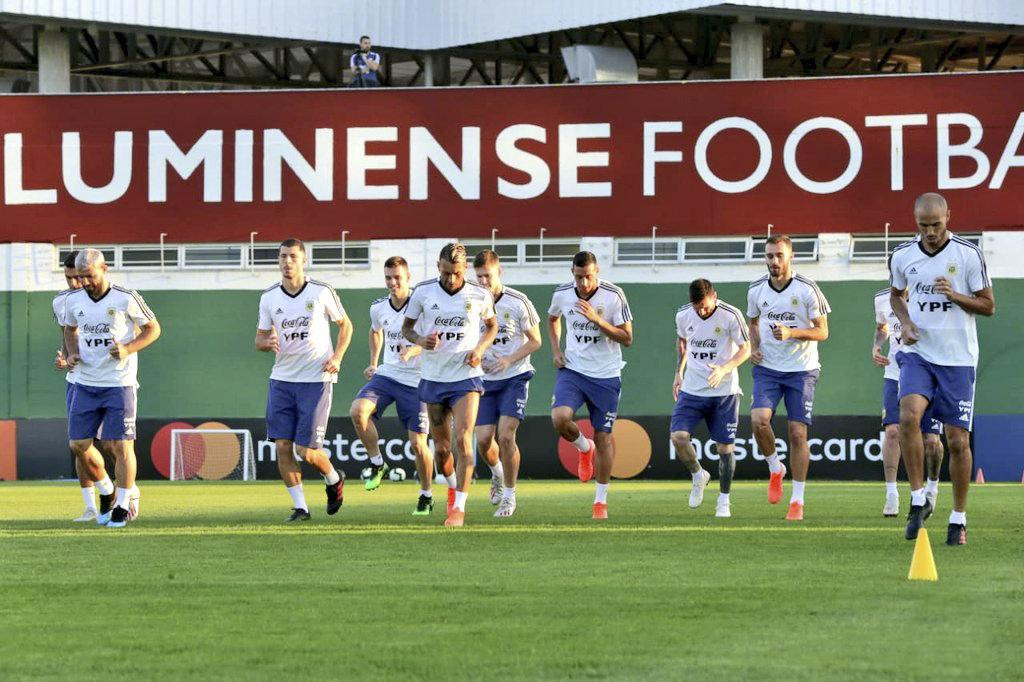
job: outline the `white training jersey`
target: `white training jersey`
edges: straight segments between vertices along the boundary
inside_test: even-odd
[[[337,293],[331,285],[317,280],[307,279],[300,290],[293,295],[288,293],[280,282],[263,291],[260,299],[257,329],[262,330],[276,329],[279,347],[270,377],[273,380],[300,383],[337,382],[337,373],[323,372],[323,365],[334,353],[329,323],[342,321],[346,315]]]
[[[683,377],[682,391],[688,394],[705,397],[727,396],[742,393],[739,382],[738,370],[734,368],[714,389],[708,385],[708,378],[711,372],[710,364],[721,365],[736,354],[741,346],[749,342],[748,328],[740,310],[719,300],[715,309],[706,319],[701,317],[690,303],[678,309],[675,320],[677,336],[686,341],[686,361]]]
[[[483,376],[483,371],[480,366],[472,367],[465,363],[465,358],[479,343],[482,335],[483,321],[494,317],[493,299],[488,289],[466,279],[460,289],[452,293],[445,291],[437,278],[420,283],[412,292],[404,317],[422,322],[421,335],[428,335],[436,331],[439,335],[439,345],[433,350],[424,349],[421,370],[422,378],[429,381],[450,383]]]
[[[595,323],[589,321],[575,308],[580,299],[574,283],[556,287],[548,313],[553,317],[565,316],[565,355],[567,368],[591,378],[611,378],[620,376],[625,363],[622,359],[621,345],[605,335]],[[599,280],[596,290],[587,300],[596,311],[598,315],[613,326],[620,326],[633,320],[628,303],[622,289],[604,280]]]
[[[422,353],[415,356],[405,362],[400,358],[402,351],[413,345],[403,337],[402,330],[409,298],[404,301],[401,307],[395,308],[389,295],[374,301],[370,307],[370,320],[373,331],[383,333],[383,357],[375,373],[410,387],[417,387],[420,380]],[[423,333],[418,326],[417,333]]]
[[[64,326],[78,328],[78,352],[82,361],[77,365],[75,383],[84,385],[104,387],[137,386],[138,353],[132,353],[120,361],[109,355],[114,343],[128,344],[136,338],[136,326],[144,326],[154,320],[155,316],[138,293],[133,290],[112,285],[104,295],[94,300],[84,287],[66,294],[63,315],[58,321]]]
[[[505,286],[495,301],[494,305],[499,327],[497,335],[491,347],[485,352],[484,366],[488,365],[488,359],[508,356],[518,352],[527,339],[526,331],[539,324],[539,318],[534,306],[523,293]],[[524,373],[535,371],[529,355],[510,365],[504,372],[485,374],[484,379],[488,381],[498,381],[514,377]]]
[[[792,279],[779,291],[772,286],[768,274],[753,282],[748,290],[747,316],[751,319],[758,318],[761,351],[763,355],[761,366],[776,371],[785,372],[808,371],[820,369],[817,341],[787,339],[778,341],[772,334],[772,327],[779,324],[798,329],[810,329],[813,320],[831,313],[829,305],[817,284],[807,278],[793,272]]]
[[[66,297],[76,289],[67,289],[56,294],[52,302],[52,310],[55,322],[60,327],[63,335],[63,327],[66,326],[64,320]],[[77,371],[76,367],[66,371],[66,381],[73,384],[76,383]],[[61,345],[63,348],[63,339]]]
[[[900,371],[895,358],[896,353],[903,349],[900,339],[902,328],[902,324],[893,312],[890,302],[891,287],[875,293],[874,302],[875,320],[877,325],[888,324],[888,336],[889,348],[887,356],[889,363],[884,369],[884,378],[899,381],[900,377]]]
[[[978,345],[975,316],[949,300],[945,295],[934,293],[935,280],[941,276],[950,281],[955,292],[968,295],[992,286],[981,250],[969,242],[950,233],[949,241],[934,254],[927,253],[919,239],[896,246],[892,253],[890,267],[891,287],[909,292],[908,309],[910,318],[920,330],[920,338],[915,344],[902,346],[901,351],[920,355],[926,361],[943,366],[978,366]]]

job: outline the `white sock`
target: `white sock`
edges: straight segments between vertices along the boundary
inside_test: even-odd
[[[375,466],[380,466],[384,464],[383,456],[379,454],[371,457],[370,460],[371,464]]]
[[[925,488],[926,493],[930,493],[937,494],[939,484],[939,480],[926,479],[926,483]]]
[[[128,501],[131,490],[125,488],[117,487],[116,489],[115,506],[120,507],[126,510],[128,509]]]
[[[304,495],[302,482],[298,484],[298,485],[286,488],[292,499],[294,509],[301,509],[308,512],[308,507]]]
[[[444,477],[447,485],[450,488],[457,488],[457,479],[454,473],[451,475],[447,475]]]
[[[97,511],[93,486],[80,488],[81,490],[86,511],[91,511],[95,512]]]
[[[324,476],[325,483],[328,485],[334,485],[340,481],[340,476],[336,470],[332,468],[332,469],[328,474]]]
[[[730,493],[719,493],[718,500],[718,504],[730,504]]]
[[[106,477],[100,481],[95,482],[95,487],[100,495],[111,495],[114,491],[114,487],[109,477]]]
[[[911,506],[923,506],[926,502],[925,488],[921,488],[916,490],[911,490]]]
[[[804,482],[793,480],[792,483],[792,493],[790,502],[799,502],[800,504],[804,504],[804,492],[805,480]]]
[[[885,484],[886,488],[886,492],[887,496],[890,495],[898,495],[897,481],[889,482],[887,481]]]
[[[964,511],[959,512],[955,510],[951,512],[949,519],[949,523],[954,524],[966,525],[966,512]]]
[[[596,483],[595,490],[595,503],[606,503],[607,498],[608,484]]]
[[[782,465],[777,455],[773,454],[766,457],[766,461],[772,474],[782,471]]]
[[[502,486],[502,499],[511,500],[515,499],[515,487],[506,487]]]
[[[503,464],[499,461],[494,465],[489,465],[492,473],[492,478],[503,479]]]
[[[586,452],[589,448],[589,443],[587,438],[580,432],[578,437],[574,442],[573,440],[573,445],[581,452]]]
[[[694,483],[701,481],[704,469],[699,468],[697,472],[691,473],[691,478]]]
[[[428,498],[432,498],[432,491],[430,490],[425,490],[421,489],[420,491],[420,495]]]
[[[457,491],[455,497],[454,509],[465,512],[465,505],[468,495],[469,494],[465,492]]]

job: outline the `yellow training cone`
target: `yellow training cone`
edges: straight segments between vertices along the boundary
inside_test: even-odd
[[[921,528],[916,539],[913,556],[908,576],[908,580],[920,580],[937,581],[938,577],[936,567],[926,529]]]

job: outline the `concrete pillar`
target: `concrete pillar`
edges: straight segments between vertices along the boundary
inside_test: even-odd
[[[71,49],[69,36],[56,28],[47,27],[38,34],[38,80],[40,93],[71,93]]]
[[[426,53],[423,55],[424,67],[424,84],[426,87],[450,85],[450,65],[449,56],[445,53]]]
[[[730,50],[731,79],[762,79],[764,75],[764,27],[756,23],[753,16],[743,15],[731,27]]]
[[[423,76],[424,87],[434,87],[434,66],[433,55],[429,53],[423,54],[423,67],[424,71]]]

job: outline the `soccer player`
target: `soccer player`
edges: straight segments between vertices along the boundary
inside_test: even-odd
[[[266,409],[267,437],[275,441],[277,466],[294,505],[287,522],[308,521],[311,515],[303,491],[301,467],[295,456],[313,466],[325,479],[328,515],[334,515],[342,507],[344,476],[331,463],[329,454],[321,449],[328,421],[334,384],[354,329],[335,291],[329,284],[305,276],[306,252],[303,242],[290,237],[282,242],[279,249],[280,281],[261,294],[255,345],[258,351],[275,353],[276,357],[270,377]],[[338,327],[338,338],[332,349],[329,325],[333,321]]]
[[[737,369],[750,355],[749,332],[741,311],[719,299],[711,282],[706,279],[696,279],[689,286],[689,304],[680,307],[675,319],[677,336],[677,366],[673,383],[673,397],[677,402],[671,418],[670,437],[681,460],[691,474],[692,484],[688,506],[695,508],[701,505],[710,474],[701,467],[690,438],[693,428],[704,420],[716,445],[719,464],[720,493],[716,505],[715,517],[730,518],[730,490],[735,467],[734,444],[739,412],[740,389]]]
[[[66,295],[61,323],[64,328],[64,346],[72,351],[67,358],[68,367],[77,374],[69,411],[69,445],[79,461],[88,461],[90,451],[95,452],[93,441],[100,434],[106,451],[114,455],[117,484],[113,506],[108,513],[99,515],[96,520],[110,528],[123,528],[132,516],[132,498],[137,496],[134,442],[136,435],[138,353],[159,339],[161,329],[156,317],[136,291],[114,285],[108,279],[108,267],[100,250],[83,249],[75,259],[76,273],[83,287]],[[93,478],[103,471],[93,470]]]
[[[437,265],[440,277],[423,282],[415,287],[406,310],[402,330],[406,339],[424,349],[419,397],[426,404],[437,461],[444,472],[451,457],[455,456],[458,490],[445,522],[446,527],[464,526],[466,500],[474,469],[472,433],[477,418],[480,396],[483,391],[481,360],[485,351],[492,343],[498,330],[492,296],[486,287],[466,280],[467,254],[463,244],[455,242],[442,247]]]
[[[548,327],[554,364],[557,369],[551,415],[554,428],[561,437],[575,445],[579,452],[578,478],[585,482],[596,476],[596,488],[591,518],[608,519],[607,494],[615,452],[612,432],[621,394],[622,347],[633,343],[632,316],[626,297],[620,288],[599,278],[599,270],[594,253],[583,251],[573,257],[571,268],[573,282],[556,287],[548,313]],[[594,441],[584,437],[574,421],[575,413],[583,404],[587,405],[590,421],[594,429]],[[561,349],[561,317],[565,317],[567,329],[565,351]]]
[[[900,455],[899,430],[899,368],[895,358],[901,348],[900,337],[902,325],[893,313],[890,303],[891,290],[887,288],[877,293],[874,298],[875,319],[876,323],[872,353],[873,362],[884,369],[882,422],[885,434],[883,445],[883,463],[886,492],[886,499],[883,509],[883,517],[896,517],[899,513],[899,499],[897,487],[897,478]],[[931,418],[930,411],[926,411],[921,423],[921,429],[924,436],[925,462],[927,474],[926,495],[934,509],[938,492],[939,475],[943,454],[941,438],[942,426],[939,421]],[[882,348],[888,339],[888,354],[882,354]]]
[[[978,346],[975,315],[994,315],[994,294],[981,249],[948,231],[950,212],[943,196],[927,192],[916,199],[913,211],[920,238],[895,247],[890,261],[891,308],[901,324],[902,347],[896,357],[900,367],[900,446],[911,487],[911,505],[904,537],[915,540],[921,527],[933,510],[924,486],[924,446],[920,423],[930,405],[932,416],[943,423],[950,452],[950,473],[953,486],[953,508],[949,520],[946,543],[953,546],[966,544],[966,506],[972,463],[969,435],[972,427]]]
[[[477,282],[488,288],[493,298],[498,327],[497,336],[483,357],[484,389],[476,422],[477,449],[491,468],[491,503],[499,505],[494,516],[509,517],[514,514],[517,504],[515,492],[521,456],[516,441],[517,428],[525,418],[529,382],[535,372],[529,356],[541,347],[539,320],[535,307],[523,293],[502,284],[502,269],[498,255],[493,250],[484,250],[475,255],[474,266]]]
[[[769,274],[753,282],[748,289],[747,315],[749,319],[753,382],[751,419],[756,443],[770,467],[768,502],[775,505],[781,499],[786,468],[779,460],[775,450],[775,435],[770,421],[781,398],[785,401],[788,420],[788,441],[793,481],[792,492],[786,520],[803,520],[804,488],[809,467],[808,429],[811,423],[814,393],[820,372],[817,344],[828,338],[829,304],[815,282],[794,272],[792,266],[793,251],[790,237],[783,235],[773,235],[765,243],[765,258]]]
[[[385,283],[390,295],[375,300],[370,307],[371,326],[369,336],[370,363],[363,373],[368,381],[358,393],[350,408],[352,423],[369,454],[372,474],[365,482],[365,490],[374,490],[380,486],[389,470],[380,451],[376,421],[391,403],[395,403],[399,420],[407,429],[409,441],[415,457],[421,489],[414,515],[428,515],[433,509],[431,486],[434,472],[433,457],[427,442],[427,416],[425,404],[418,399],[422,347],[406,342],[401,330],[410,294],[408,263],[402,256],[392,256],[384,262]],[[378,364],[382,347],[384,351],[382,363]]]
[[[98,521],[105,519],[101,524],[109,520],[109,514],[114,498],[114,487],[107,474],[103,457],[93,443],[80,457],[76,455],[74,459],[76,473],[78,477],[85,507],[83,514],[73,520],[76,522]],[[61,344],[57,351],[54,363],[55,368],[66,372],[66,411],[69,415],[78,371],[68,366],[67,359],[73,352],[65,345],[63,316],[67,296],[82,287],[77,275],[75,261],[78,251],[72,251],[63,262],[64,275],[68,288],[58,293],[51,302],[54,318],[61,330]],[[100,506],[97,511],[95,496],[96,487],[100,494]]]

